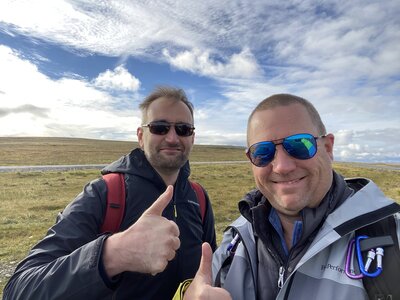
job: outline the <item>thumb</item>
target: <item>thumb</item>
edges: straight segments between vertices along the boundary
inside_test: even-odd
[[[164,210],[167,206],[171,200],[173,195],[173,186],[169,185],[164,193],[160,195],[158,199],[142,214],[145,215],[157,215],[161,216]]]
[[[202,280],[205,284],[212,285],[212,253],[211,246],[207,243],[203,243],[202,246],[202,255],[199,268],[196,275],[196,278],[200,277],[204,280]]]

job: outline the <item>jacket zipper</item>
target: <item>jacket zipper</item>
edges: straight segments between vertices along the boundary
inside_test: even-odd
[[[277,286],[280,290],[283,286],[284,282],[285,269],[283,261],[281,260],[279,256],[277,256],[268,246],[267,249],[270,254],[277,263],[279,265],[278,278]]]
[[[292,251],[292,249],[290,250],[288,258],[286,264],[281,260],[279,256],[277,256],[268,246],[267,249],[269,252],[271,256],[272,256],[279,266],[278,275],[277,287],[280,289],[283,287],[285,279],[285,274],[288,263],[289,264]]]
[[[172,195],[173,199],[173,218],[175,223],[176,223],[178,215],[177,210],[176,202],[175,191],[175,186],[174,184],[173,197]]]
[[[174,201],[174,215],[175,221],[177,218],[177,212],[175,200]]]
[[[285,268],[282,266],[279,267],[279,272],[278,283],[277,285],[280,290],[283,286],[284,280]]]

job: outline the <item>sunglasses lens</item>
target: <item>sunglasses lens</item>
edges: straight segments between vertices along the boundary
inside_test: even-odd
[[[308,134],[297,134],[292,136],[286,137],[283,142],[283,146],[288,153],[295,158],[304,160],[312,158],[316,154],[317,150],[316,139],[312,135]]]
[[[265,166],[273,160],[275,153],[275,144],[271,142],[258,142],[260,143],[253,144],[248,150],[247,154],[249,158],[253,164],[259,167],[261,167]]]
[[[150,124],[149,125],[149,129],[152,134],[160,135],[164,135],[167,134],[170,129],[171,125],[170,125],[167,123],[152,123]]]
[[[146,125],[149,129],[152,134],[161,135],[166,135],[169,131],[173,123],[163,122],[153,122]],[[178,136],[182,136],[186,137],[192,135],[194,131],[194,127],[192,125],[184,123],[179,123],[174,125],[175,131]]]
[[[191,136],[193,133],[194,129],[191,125],[187,124],[175,124],[175,130],[178,136]]]

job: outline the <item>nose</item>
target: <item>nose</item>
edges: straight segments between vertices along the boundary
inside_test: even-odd
[[[165,140],[170,143],[177,143],[175,142],[179,141],[179,137],[176,132],[175,127],[172,125],[170,129],[166,135],[165,136]]]
[[[274,172],[278,174],[287,174],[294,170],[296,167],[296,163],[295,158],[291,157],[284,149],[281,143],[280,145],[276,145],[276,149],[275,156],[272,162],[271,163],[273,171]]]

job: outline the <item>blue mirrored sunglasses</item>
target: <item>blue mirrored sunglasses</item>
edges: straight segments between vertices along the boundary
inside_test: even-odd
[[[252,145],[246,150],[246,154],[249,159],[255,166],[259,167],[263,167],[267,165],[274,159],[277,145],[282,145],[286,152],[291,156],[297,159],[305,160],[312,158],[316,154],[317,150],[317,139],[326,137],[324,135],[316,137],[310,134],[306,133],[302,133],[289,136],[282,139],[275,140],[271,141],[264,141],[256,143]]]

